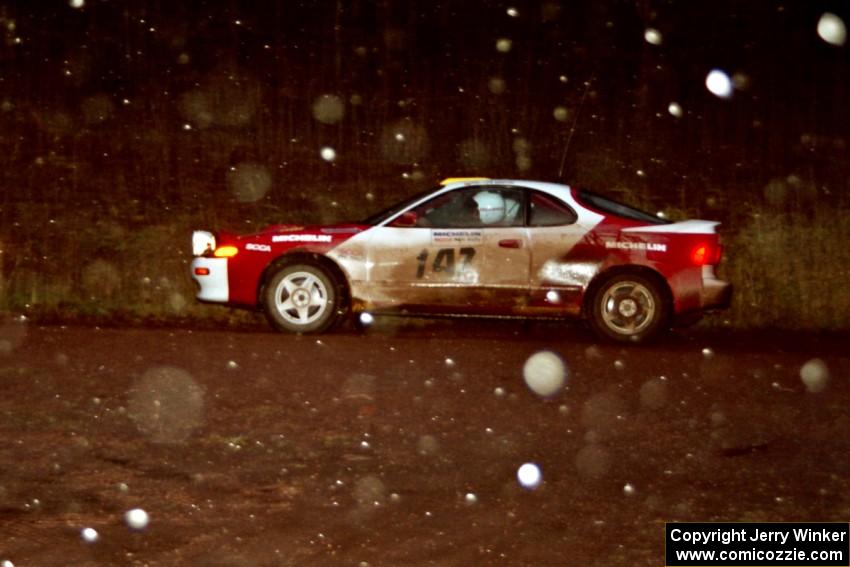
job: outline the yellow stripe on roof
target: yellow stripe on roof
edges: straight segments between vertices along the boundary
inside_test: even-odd
[[[488,180],[491,178],[483,177],[452,177],[444,179],[439,183],[443,186],[455,183],[465,182],[482,181]]]

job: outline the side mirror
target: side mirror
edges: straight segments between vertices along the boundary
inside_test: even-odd
[[[407,211],[403,213],[392,222],[390,226],[395,227],[402,228],[417,227],[418,216],[416,212],[412,211]]]

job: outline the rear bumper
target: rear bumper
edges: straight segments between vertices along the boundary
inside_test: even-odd
[[[225,303],[229,301],[228,266],[228,260],[224,258],[194,257],[191,266],[191,276],[198,285],[197,299],[208,302]]]
[[[704,310],[711,310],[724,309],[730,307],[733,290],[732,284],[723,280],[716,278],[713,266],[704,266],[703,275],[703,284],[700,298],[701,308]]]

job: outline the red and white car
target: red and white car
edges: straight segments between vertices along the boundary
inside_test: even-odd
[[[321,332],[351,313],[517,317],[570,317],[586,319],[598,334],[619,341],[641,341],[678,322],[693,321],[706,311],[726,307],[731,299],[732,285],[716,277],[715,268],[722,256],[715,222],[700,220],[671,222],[586,191],[554,183],[458,177],[361,222],[325,226],[273,225],[249,236],[194,231],[192,272],[199,300],[262,309],[273,326],[284,331],[304,333]]]

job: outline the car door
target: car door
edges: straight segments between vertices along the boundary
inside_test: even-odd
[[[529,254],[526,230],[521,226],[523,203],[520,191],[512,188],[497,188],[476,186],[440,193],[422,204],[402,213],[386,225],[371,230],[367,247],[369,301],[377,308],[392,308],[425,313],[465,313],[498,314],[528,295]]]
[[[578,314],[581,309],[582,293],[598,269],[598,258],[586,256],[587,246],[577,246],[603,217],[585,211],[582,217],[570,206],[568,193],[557,195],[530,190],[528,194],[528,214],[527,221],[532,252],[530,274],[530,293],[531,297],[528,314]]]
[[[479,268],[479,277],[481,282],[480,295],[475,299],[481,308],[473,310],[485,314],[500,315],[513,315],[522,313],[529,300],[531,254],[528,230],[524,225],[525,211],[525,191],[515,187],[490,187],[476,187],[476,197],[482,205],[479,210],[483,220],[483,249],[484,259]],[[500,216],[499,198],[505,202],[505,212],[503,217]],[[498,205],[488,207],[495,194],[499,196],[494,200]],[[495,216],[488,216],[488,210],[495,211]]]

